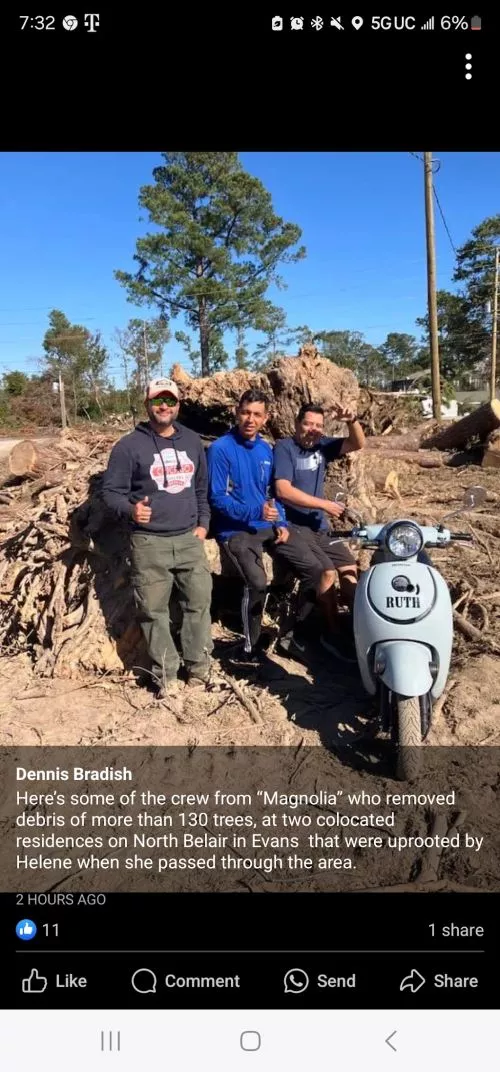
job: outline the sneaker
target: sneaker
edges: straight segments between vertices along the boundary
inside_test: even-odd
[[[320,642],[323,648],[342,661],[353,664],[357,662],[357,658],[355,649],[352,638],[342,633],[329,633],[324,634],[320,638]]]
[[[231,662],[243,663],[257,666],[261,665],[264,652],[264,643],[262,635],[250,650],[246,650],[246,640],[240,640],[230,645],[227,653]]]
[[[278,652],[290,658],[300,661],[306,661],[307,657],[307,648],[306,644],[302,638],[297,637],[292,633],[288,633],[281,637],[278,643],[277,648]]]
[[[253,650],[247,651],[243,646],[235,651],[231,657],[231,661],[243,664],[257,667],[261,666],[263,653],[259,650],[254,648]]]

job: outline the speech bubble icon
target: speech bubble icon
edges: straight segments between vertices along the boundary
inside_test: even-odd
[[[309,978],[307,974],[304,970],[299,968],[300,969],[291,969],[285,974],[284,981],[284,989],[285,993],[291,993],[298,994],[304,992],[307,988],[309,984]]]
[[[132,986],[137,992],[142,994],[155,993],[157,986],[157,978],[154,972],[149,969],[138,969],[133,975],[131,981]]]

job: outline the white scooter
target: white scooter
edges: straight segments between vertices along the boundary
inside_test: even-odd
[[[356,653],[363,685],[368,693],[379,698],[379,710],[383,732],[388,732],[397,751],[396,778],[413,781],[421,771],[422,745],[429,732],[433,702],[443,693],[449,672],[453,639],[453,610],[448,586],[425,552],[425,548],[447,547],[452,540],[472,542],[473,537],[465,533],[453,533],[443,525],[446,520],[482,504],[486,498],[486,491],[479,486],[466,490],[463,508],[445,516],[438,527],[419,526],[415,521],[403,519],[381,524],[360,525],[348,532],[335,532],[335,536],[359,540],[366,547],[375,549],[369,567],[359,578],[354,601],[353,622]],[[345,499],[341,492],[336,498]]]

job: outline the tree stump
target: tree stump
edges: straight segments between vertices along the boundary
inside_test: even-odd
[[[435,447],[441,450],[464,447],[469,442],[476,439],[484,442],[490,433],[500,427],[500,400],[494,398],[492,401],[484,404],[467,416],[436,433],[426,440],[422,441],[422,446],[427,448]]]
[[[334,416],[336,404],[357,408],[359,387],[352,371],[338,366],[320,355],[315,346],[305,345],[296,356],[278,357],[267,371],[258,373],[239,369],[216,373],[208,378],[190,379],[179,364],[173,367],[172,374],[181,389],[182,399],[180,420],[201,435],[221,436],[234,425],[235,407],[244,391],[251,388],[263,390],[270,400],[270,411],[266,431],[274,439],[292,434],[297,413],[304,402],[313,402],[323,406],[329,430],[332,423],[341,428]]]

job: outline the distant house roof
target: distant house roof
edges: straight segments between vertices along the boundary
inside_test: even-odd
[[[404,390],[407,385],[419,383],[418,381],[431,377],[431,369],[426,370],[421,370],[404,376],[392,381],[392,390]]]
[[[431,374],[431,369],[429,369],[420,371],[413,373],[407,375],[404,379],[414,382],[424,378]]]

